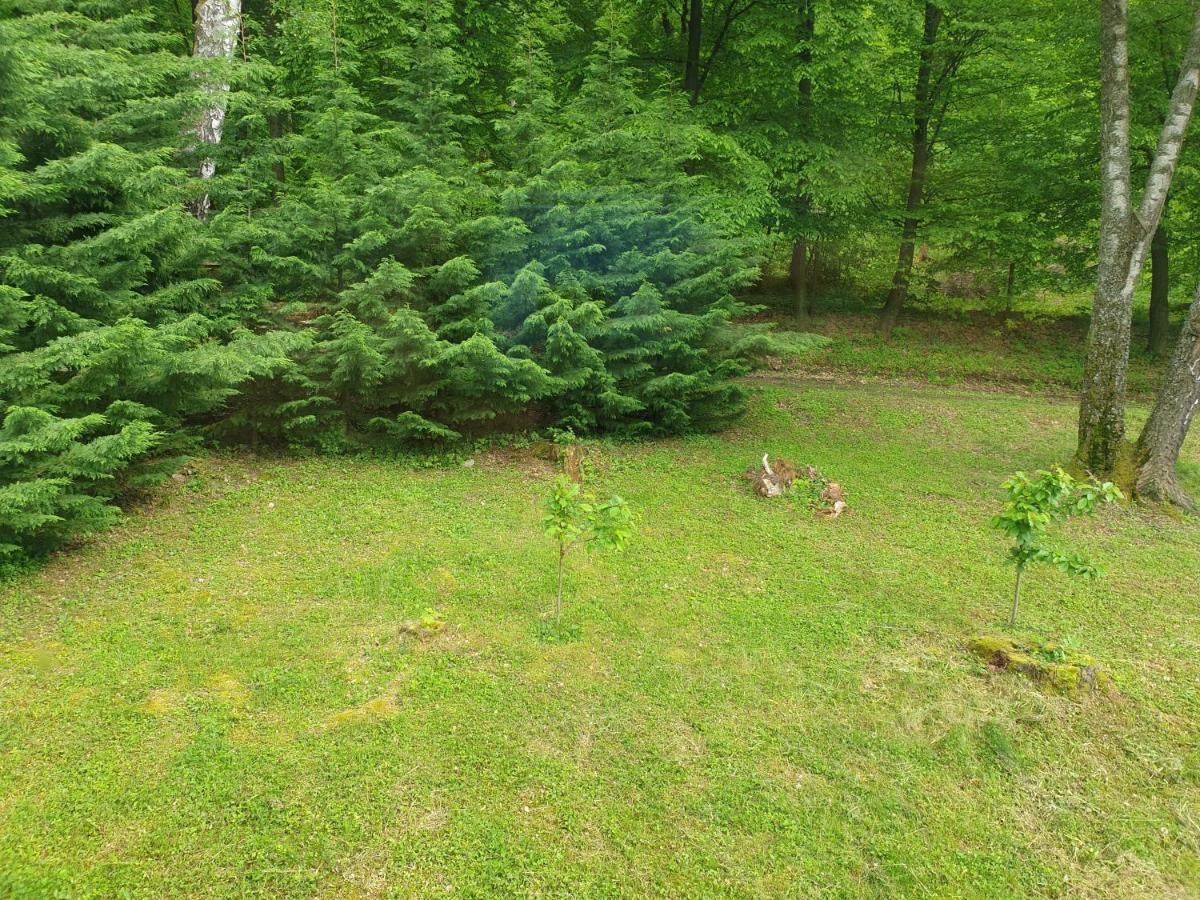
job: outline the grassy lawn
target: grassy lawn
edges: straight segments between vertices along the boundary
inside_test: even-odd
[[[1010,674],[990,674],[963,649],[970,637],[1003,627],[1011,582],[1001,539],[987,528],[1005,475],[1067,458],[1073,443],[1073,404],[956,389],[762,383],[751,417],[726,435],[602,448],[597,477],[641,512],[639,533],[626,556],[574,559],[566,618],[575,636],[548,641],[537,621],[552,600],[554,548],[537,528],[549,465],[526,453],[482,455],[475,466],[415,471],[387,462],[347,459],[264,461],[222,456],[197,462],[197,476],[98,541],[0,589],[0,895],[348,896],[471,895],[1191,896],[1200,882],[1200,528],[1148,510],[1110,509],[1066,533],[1108,571],[1104,581],[1080,584],[1040,569],[1029,577],[1021,633],[1055,637],[1098,657],[1118,683],[1120,697],[1073,700],[1049,695]],[[822,521],[790,502],[755,499],[739,474],[766,450],[818,467],[846,485],[854,514]],[[417,640],[400,627],[432,606],[448,624],[437,636]],[[1200,445],[1186,449],[1189,488],[1200,491]]]
[[[980,309],[949,315],[947,310],[907,309],[890,342],[877,337],[878,307],[855,298],[821,297],[819,313],[805,328],[832,339],[824,349],[804,357],[800,367],[805,372],[821,371],[885,379],[912,378],[951,385],[962,384],[1075,396],[1082,382],[1085,339],[1089,320],[1074,307],[1059,308],[1047,300],[1036,305],[1030,300],[1014,314],[993,313]],[[1156,392],[1161,381],[1163,362],[1146,352],[1145,322],[1136,319],[1129,371],[1129,390],[1133,396],[1148,398]],[[768,307],[762,317],[776,322],[783,328],[795,327],[797,320],[787,312],[793,301],[786,295],[751,295],[747,301]],[[1176,327],[1186,311],[1174,309],[1172,323]]]

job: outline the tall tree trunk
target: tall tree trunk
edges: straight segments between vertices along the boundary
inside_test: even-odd
[[[1125,446],[1125,405],[1133,294],[1161,215],[1177,164],[1200,82],[1200,9],[1196,14],[1192,34],[1138,209],[1133,209],[1130,169],[1130,120],[1127,0],[1101,0],[1102,199],[1098,275],[1092,318],[1087,340],[1087,353],[1079,416],[1077,464],[1096,474],[1112,474]]]
[[[1006,303],[1006,307],[1010,312],[1013,306],[1015,279],[1015,261],[1010,261],[1008,265],[1005,291]]]
[[[791,260],[789,278],[794,300],[794,313],[802,326],[807,324],[809,316],[809,255],[807,242],[802,238],[794,242]]]
[[[1150,295],[1148,349],[1151,354],[1160,357],[1166,354],[1169,328],[1169,238],[1164,226],[1161,221],[1151,242],[1151,288]]]
[[[1126,0],[1101,0],[1101,39],[1102,197],[1097,285],[1090,328],[1078,430],[1079,444],[1076,458],[1087,469],[1101,474],[1113,471],[1125,436],[1124,403],[1131,311],[1123,304],[1122,291],[1129,269],[1132,251],[1130,153],[1130,114]]]
[[[915,93],[915,113],[912,146],[912,163],[907,194],[898,261],[891,290],[881,313],[879,329],[884,339],[889,338],[907,299],[914,257],[915,245],[930,155],[929,127],[932,111],[931,75],[933,66],[934,46],[943,17],[942,9],[927,1],[925,5],[924,28]]]
[[[810,319],[817,314],[817,298],[821,287],[822,261],[820,257],[820,242],[813,242],[808,244],[808,285],[807,289],[808,305],[808,312]]]
[[[1152,499],[1167,501],[1194,511],[1196,507],[1177,482],[1176,468],[1179,455],[1200,402],[1200,287],[1198,287],[1165,378],[1154,407],[1138,441],[1136,456],[1139,465],[1136,480],[1136,491],[1138,495]]]
[[[791,275],[795,312],[802,326],[808,323],[811,313],[809,250],[808,237],[805,231],[808,227],[807,219],[811,210],[811,198],[802,185],[797,205],[797,216],[800,220],[801,233],[793,248]],[[813,83],[811,70],[813,58],[813,43],[815,36],[815,0],[803,0],[800,21],[800,48],[799,59],[801,73],[797,112],[801,137],[806,139],[811,128]]]
[[[694,106],[698,101],[700,87],[701,47],[703,16],[703,0],[690,0],[687,22],[687,45],[683,88],[689,95],[689,103]]]
[[[195,41],[193,59],[230,59],[235,51],[240,28],[241,0],[198,0],[195,11]],[[219,145],[225,116],[225,97],[230,89],[227,83],[205,83],[201,89],[212,98],[193,131],[199,143],[209,145]],[[191,204],[192,213],[202,221],[206,220],[211,209],[210,195],[206,192]],[[210,157],[202,160],[198,175],[203,180],[211,179],[216,171],[216,164]]]

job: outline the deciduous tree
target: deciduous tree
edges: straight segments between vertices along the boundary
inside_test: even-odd
[[[1178,162],[1200,84],[1200,10],[1196,14],[1191,36],[1141,197],[1135,204],[1131,173],[1131,130],[1128,0],[1101,0],[1101,68],[1100,87],[1102,122],[1101,186],[1102,198],[1097,285],[1087,344],[1087,353],[1079,416],[1076,461],[1081,467],[1096,473],[1112,473],[1125,449],[1125,401],[1134,290],[1158,226]]]

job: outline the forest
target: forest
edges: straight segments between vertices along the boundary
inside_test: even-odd
[[[0,0],[0,698],[0,894],[17,896],[196,895],[1194,896],[1200,881],[1200,710],[1195,697],[1200,587],[1200,450],[1190,429],[1200,402],[1200,143],[1191,133],[1200,80],[1200,6],[1178,0]]]
[[[1133,298],[1122,294],[1126,273],[1153,253],[1149,347],[1158,354],[1174,352],[1169,273],[1200,269],[1186,241],[1172,248],[1169,233],[1189,228],[1189,160],[1172,159],[1180,181],[1155,201],[1153,234],[1096,262],[1100,211],[1099,30],[1086,4],[835,5],[732,2],[630,5],[465,3],[198,5],[195,20],[186,5],[15,5],[4,15],[2,187],[3,505],[0,540],[9,555],[43,551],[109,521],[113,498],[171,472],[197,440],[342,450],[433,444],[534,426],[613,434],[674,434],[719,428],[740,414],[745,394],[731,379],[806,344],[745,322],[756,283],[786,277],[801,331],[832,286],[884,295],[878,331],[886,339],[912,296],[934,291],[984,296],[1003,306],[1020,292],[1081,290],[1099,278],[1120,322],[1094,337],[1088,359],[1099,381],[1083,412],[1080,459],[1098,475],[1142,463],[1146,494],[1189,504],[1173,475],[1194,394],[1194,336],[1179,346],[1183,371],[1137,455],[1123,454],[1123,376]],[[1188,4],[1134,4],[1125,95],[1125,191],[1149,176],[1192,30]]]

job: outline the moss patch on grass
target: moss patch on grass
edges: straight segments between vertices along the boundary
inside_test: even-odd
[[[325,720],[325,727],[331,729],[353,724],[388,718],[398,713],[398,706],[395,696],[386,694],[369,700],[362,704],[334,713]]]
[[[995,636],[981,636],[972,640],[970,645],[973,652],[994,669],[1012,672],[1025,677],[1054,692],[1074,696],[1087,692],[1115,693],[1115,688],[1111,678],[1092,656],[1065,648],[1056,643],[1037,640],[1018,642],[1010,638]]]

